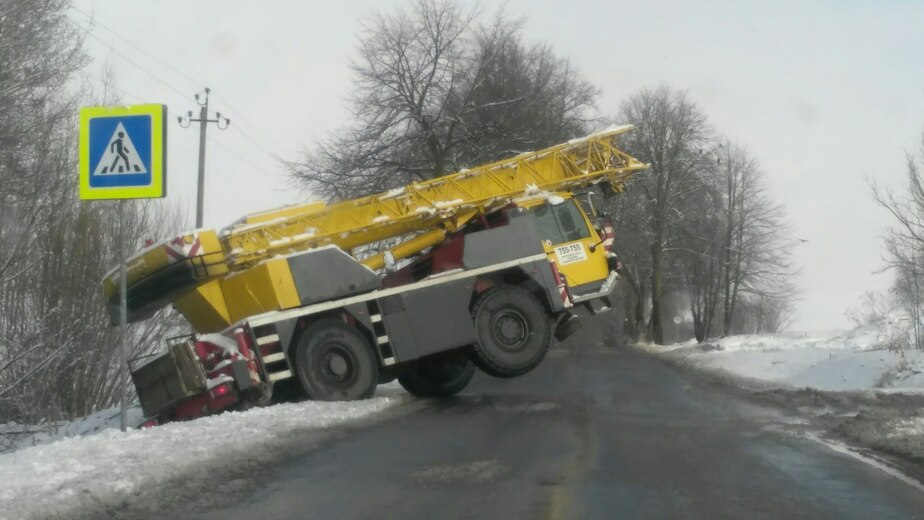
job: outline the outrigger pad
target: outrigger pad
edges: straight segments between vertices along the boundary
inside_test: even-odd
[[[202,393],[207,389],[207,384],[205,372],[194,351],[192,339],[173,345],[164,353],[135,370],[131,374],[145,416],[152,416],[183,399]]]

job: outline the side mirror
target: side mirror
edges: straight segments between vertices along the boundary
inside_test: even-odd
[[[598,212],[594,198],[595,193],[592,191],[588,191],[575,195],[575,200],[579,202],[579,205],[587,216],[592,219],[596,219],[598,216]]]
[[[605,243],[609,240],[613,240],[614,236],[613,225],[609,218],[605,215],[602,215],[594,219],[594,227],[601,239],[596,243],[589,246],[590,253],[594,253],[598,246]]]

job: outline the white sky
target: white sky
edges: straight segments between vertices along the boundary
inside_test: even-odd
[[[872,201],[867,179],[901,189],[905,154],[914,147],[924,126],[924,1],[860,0],[741,2],[716,0],[647,2],[511,0],[505,3],[508,13],[526,16],[524,33],[529,39],[546,41],[604,91],[599,103],[601,114],[615,114],[620,102],[640,89],[664,84],[687,90],[718,132],[749,148],[762,165],[775,198],[785,204],[797,236],[809,241],[796,249],[802,293],[795,330],[847,328],[844,309],[856,306],[862,292],[887,288],[891,276],[873,273],[881,267],[881,237],[890,220]],[[244,214],[306,199],[291,186],[270,151],[288,158],[347,121],[346,96],[350,89],[349,61],[354,54],[361,18],[406,2],[361,0],[346,2],[248,2],[165,0],[154,2],[99,0],[74,0],[75,7],[180,72],[165,67],[99,25],[92,32],[105,43],[89,38],[87,47],[96,61],[87,71],[98,76],[103,64],[111,65],[125,102],[161,102],[171,110],[168,159],[170,196],[194,214],[198,130],[179,128],[174,116],[199,107],[176,91],[191,95],[206,85],[213,89],[212,107],[233,119],[231,129],[221,132],[210,124],[207,161],[205,225],[220,228]],[[87,26],[85,16],[73,10],[70,18]],[[481,2],[482,10],[492,12],[499,3]],[[160,79],[139,70],[119,53]]]

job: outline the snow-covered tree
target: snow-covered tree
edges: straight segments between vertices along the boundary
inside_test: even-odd
[[[141,237],[155,233],[159,222],[177,222],[163,214],[156,204],[132,203],[125,219],[120,223],[113,203],[79,201],[77,197],[77,108],[83,104],[101,104],[118,101],[110,98],[95,99],[75,79],[75,73],[89,62],[82,48],[82,32],[66,15],[68,0],[24,0],[4,2],[0,8],[0,423],[10,420],[33,421],[75,417],[112,404],[118,395],[118,330],[111,328],[102,298],[100,280],[118,260],[117,236],[122,225],[131,246],[140,246]],[[166,321],[152,321],[131,330],[135,354],[150,349],[163,335]]]

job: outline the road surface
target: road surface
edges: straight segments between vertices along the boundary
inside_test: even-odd
[[[676,518],[924,518],[924,494],[919,488],[796,432],[804,429],[780,412],[751,403],[725,390],[632,350],[554,350],[538,370],[524,377],[505,381],[479,376],[459,399],[429,402],[410,414],[325,440],[316,448],[263,472],[263,483],[238,494],[226,508],[183,507],[173,518],[223,519],[328,518]]]

